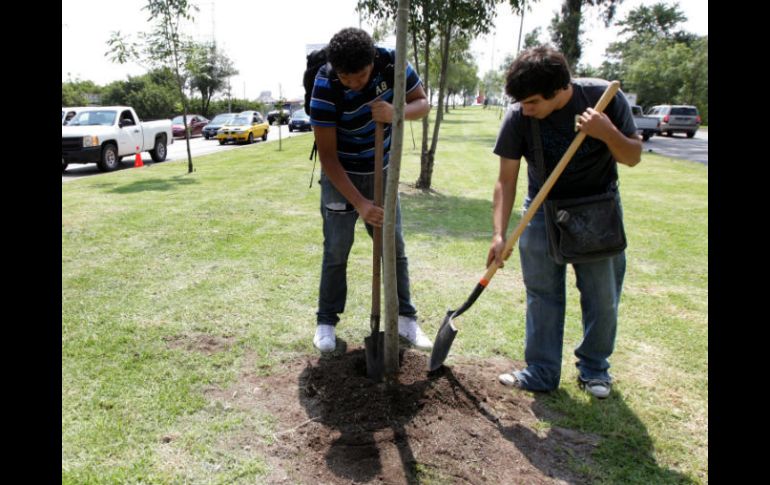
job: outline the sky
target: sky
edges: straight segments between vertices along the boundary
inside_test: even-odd
[[[302,78],[308,44],[325,44],[333,34],[344,27],[359,26],[371,33],[373,27],[355,13],[356,0],[192,0],[200,9],[194,22],[185,24],[184,31],[200,42],[215,40],[241,73],[230,80],[234,96],[255,99],[264,91],[270,91],[273,97],[299,98],[303,96]],[[151,25],[143,8],[147,0],[62,0],[62,80],[90,80],[100,85],[147,72],[144,67],[131,63],[123,65],[113,63],[104,55],[108,49],[107,42],[113,30],[135,39],[138,32],[149,32]],[[495,31],[474,41],[470,46],[478,63],[480,77],[491,68],[497,69],[505,56],[516,51],[521,17],[512,13],[507,3],[499,5]],[[618,37],[618,27],[605,28],[596,13],[591,12],[583,26],[585,46],[581,64],[601,65],[605,48]],[[547,28],[553,15],[560,10],[561,0],[540,0],[524,17],[522,37],[540,25],[542,40],[547,40]],[[689,20],[679,27],[702,36],[708,34],[708,4],[702,0],[678,0],[680,8]],[[618,8],[615,19],[621,19],[632,9],[640,5],[650,5],[663,1],[671,5],[674,0],[625,0]]]

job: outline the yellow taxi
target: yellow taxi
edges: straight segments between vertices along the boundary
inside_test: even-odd
[[[255,138],[260,138],[265,142],[268,136],[269,126],[260,113],[256,111],[240,113],[223,125],[217,132],[216,136],[221,146],[230,141],[253,143]]]

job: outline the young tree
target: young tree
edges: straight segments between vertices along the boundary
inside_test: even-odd
[[[438,76],[437,108],[434,112],[435,118],[431,143],[427,144],[430,128],[430,114],[422,119],[423,126],[420,174],[416,183],[417,188],[430,189],[434,162],[443,110],[447,79],[447,70],[449,63],[449,50],[452,40],[460,36],[465,36],[471,39],[488,32],[492,26],[496,12],[495,8],[499,0],[413,0],[410,11],[408,29],[411,34],[415,68],[422,79],[428,99],[433,99],[433,90],[430,73],[431,57],[436,53],[433,48],[433,40],[437,38],[439,42],[438,56],[441,61]],[[396,0],[359,0],[357,9],[373,19],[395,17]],[[513,4],[519,4],[520,0],[509,0]]]
[[[153,27],[149,33],[141,32],[139,42],[131,42],[128,37],[124,38],[119,31],[113,32],[107,43],[110,49],[107,53],[115,63],[123,63],[133,60],[141,64],[157,67],[170,66],[174,76],[183,110],[183,121],[185,129],[188,161],[188,173],[194,172],[189,142],[189,129],[187,125],[187,115],[189,111],[189,102],[185,93],[186,77],[184,69],[193,50],[193,43],[180,30],[183,21],[193,21],[193,13],[199,10],[188,0],[148,0],[142,9],[149,13],[148,21]]]
[[[234,68],[232,61],[222,52],[217,49],[216,44],[195,44],[187,61],[186,68],[190,75],[190,89],[199,91],[201,96],[201,104],[200,111],[203,116],[208,117],[211,98],[215,93],[227,91],[228,87],[228,81],[230,77],[239,74],[238,70]]]

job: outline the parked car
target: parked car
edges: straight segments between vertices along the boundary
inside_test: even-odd
[[[70,120],[74,117],[81,111],[87,109],[87,107],[62,107],[62,125],[67,125]]]
[[[288,127],[290,132],[295,130],[304,131],[308,131],[312,130],[310,119],[309,115],[303,109],[299,109],[293,112],[290,118]]]
[[[171,124],[169,119],[145,122],[140,121],[133,108],[122,106],[110,106],[108,107],[87,107],[70,120],[68,124],[62,127],[62,173],[66,170],[69,163],[96,163],[100,171],[111,171],[117,169],[122,157],[148,150],[154,162],[163,162],[167,157],[167,143],[173,143]]]
[[[221,146],[230,141],[238,142],[244,141],[250,144],[253,143],[255,138],[260,137],[263,141],[267,140],[269,130],[269,126],[262,117],[261,113],[254,111],[248,111],[239,114],[223,125],[217,132],[217,138]]]
[[[647,115],[659,118],[660,122],[658,134],[664,133],[668,136],[672,136],[674,133],[681,132],[686,133],[688,138],[692,138],[697,131],[701,123],[701,119],[699,115],[697,107],[689,105],[659,105],[651,108]]]
[[[191,115],[187,115],[187,123],[190,133],[190,137],[198,136],[202,135],[202,131],[204,126],[209,123],[209,120],[200,115],[193,114]],[[183,116],[179,115],[172,119],[172,131],[174,137],[185,137],[184,129]]]
[[[216,138],[217,131],[227,122],[236,116],[237,116],[237,113],[224,113],[214,116],[216,117],[203,127],[202,133],[205,139]]]
[[[631,106],[632,113],[637,129],[637,133],[641,135],[644,141],[648,141],[654,134],[658,133],[660,122],[659,118],[652,116],[644,116],[642,113],[642,108],[637,105]]]
[[[267,116],[268,123],[271,125],[278,123],[283,124],[288,124],[290,116],[291,113],[287,104],[283,109],[278,110],[278,109],[270,111]]]

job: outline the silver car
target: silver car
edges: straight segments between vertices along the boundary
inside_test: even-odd
[[[660,121],[660,125],[658,129],[658,134],[665,133],[668,137],[678,132],[686,134],[688,138],[692,138],[697,131],[701,123],[701,119],[699,115],[697,107],[689,105],[659,105],[651,108],[647,115],[657,117]]]

